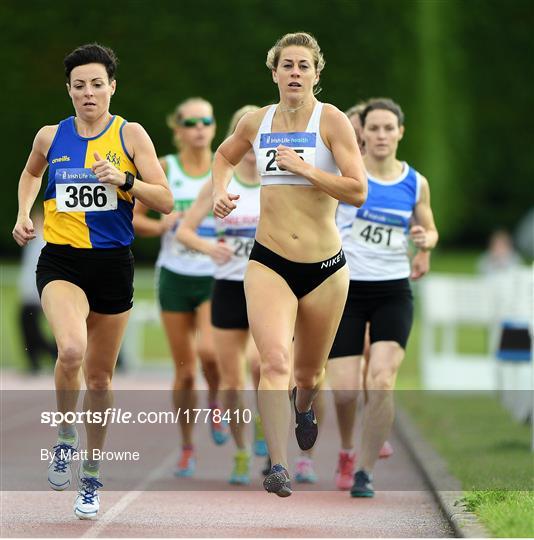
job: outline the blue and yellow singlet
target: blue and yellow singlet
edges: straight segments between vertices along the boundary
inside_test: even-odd
[[[77,133],[74,118],[72,116],[60,122],[54,139],[47,156],[49,167],[49,176],[44,198],[45,219],[44,224],[44,240],[54,244],[70,245],[75,248],[114,248],[131,245],[134,237],[132,220],[133,216],[134,199],[131,194],[122,191],[115,186],[100,183],[90,168],[95,161],[94,152],[98,152],[101,157],[106,159],[122,172],[130,172],[135,176],[138,172],[124,145],[122,130],[127,121],[115,115],[110,120],[104,130],[96,137],[82,137]]]

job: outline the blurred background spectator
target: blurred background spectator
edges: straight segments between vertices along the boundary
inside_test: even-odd
[[[477,262],[477,266],[479,273],[489,275],[498,272],[510,270],[519,267],[522,262],[521,258],[515,250],[511,236],[505,229],[498,229],[491,234],[487,250],[482,255]]]
[[[27,368],[30,372],[37,373],[40,369],[42,356],[46,356],[46,364],[51,366],[51,362],[55,362],[57,351],[53,338],[45,333],[44,327],[46,323],[41,306],[36,284],[35,272],[41,250],[45,243],[43,236],[43,215],[41,209],[37,205],[32,214],[32,219],[34,226],[36,238],[27,244],[22,250],[22,255],[18,285],[21,304],[19,314],[20,325],[27,362]]]

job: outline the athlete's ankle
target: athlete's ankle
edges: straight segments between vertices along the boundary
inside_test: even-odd
[[[65,442],[74,442],[77,438],[78,434],[76,428],[73,424],[63,424],[59,426],[58,433],[58,440]]]
[[[100,462],[97,460],[84,460],[82,463],[82,472],[89,474],[91,476],[98,476],[100,471]]]

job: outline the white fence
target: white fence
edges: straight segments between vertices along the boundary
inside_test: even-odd
[[[533,268],[527,267],[489,277],[444,275],[435,274],[427,276],[420,284],[422,325],[420,347],[420,359],[424,389],[437,390],[502,390],[503,402],[518,420],[525,421],[532,416],[534,408],[534,369],[531,350],[533,327]],[[485,327],[487,335],[486,354],[468,354],[458,350],[458,330],[463,324]],[[517,328],[527,337],[530,332],[530,344],[521,350],[513,351],[503,350],[503,331]],[[441,331],[441,348],[437,347],[437,331]]]

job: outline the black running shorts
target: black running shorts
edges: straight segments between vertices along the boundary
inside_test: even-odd
[[[329,358],[363,355],[366,323],[370,323],[370,343],[381,341],[395,341],[405,350],[413,320],[413,298],[408,278],[399,280],[379,281],[350,281],[348,296],[342,317]]]
[[[246,302],[243,281],[223,280],[215,280],[213,289],[211,309],[211,320],[212,324],[215,328],[226,329],[248,329],[249,327]]]
[[[91,311],[104,314],[117,314],[130,310],[133,304],[134,257],[128,246],[118,248],[100,249],[93,249],[74,248],[68,245],[60,245],[47,243],[41,252],[37,266],[36,275],[37,288],[40,296],[48,283],[58,280],[62,280],[75,284],[83,290],[88,300]]]

